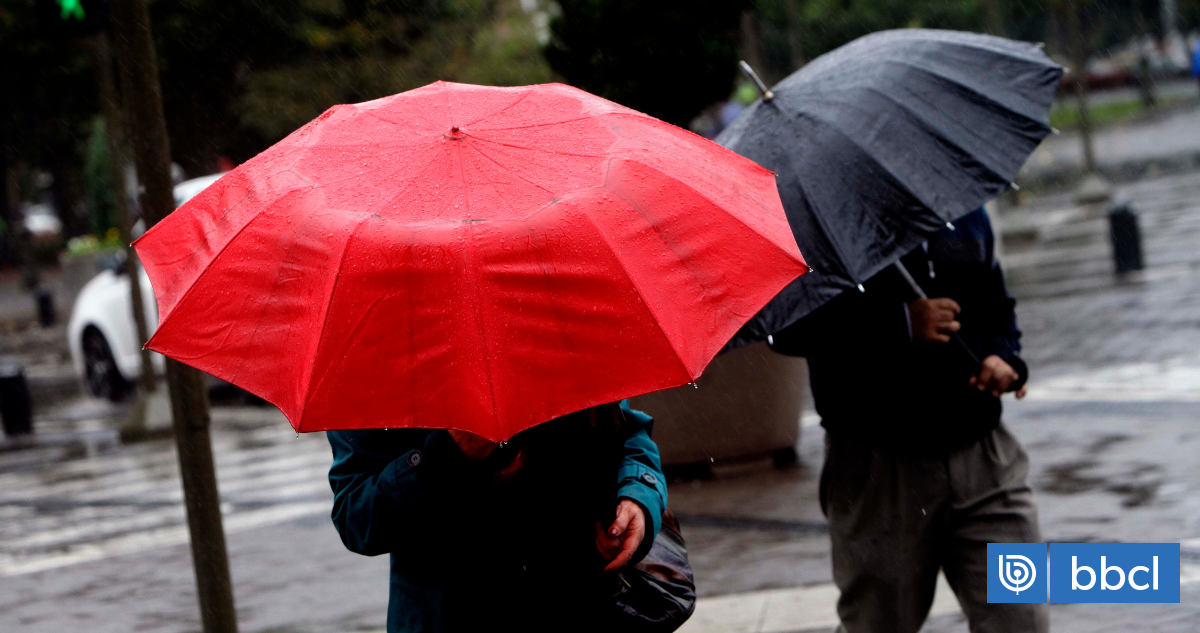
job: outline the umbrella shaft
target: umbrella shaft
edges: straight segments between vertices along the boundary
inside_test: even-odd
[[[928,299],[927,295],[900,261],[895,261],[893,266],[906,282],[914,293],[921,299]],[[975,353],[957,333],[951,333],[950,337],[965,353],[971,361],[976,371],[982,366],[981,361]]]

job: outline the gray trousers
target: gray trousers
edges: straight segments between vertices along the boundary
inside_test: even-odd
[[[942,569],[963,608],[973,633],[1043,633],[1049,630],[1047,604],[988,604],[986,596],[986,544],[990,542],[1040,542],[1035,502],[1026,480],[1029,465],[1026,452],[1002,425],[976,443],[939,459],[900,456],[827,434],[826,459],[821,481],[821,504],[830,526],[834,580],[841,592],[837,607],[842,631],[849,633],[915,633],[920,629],[932,605],[938,571]]]

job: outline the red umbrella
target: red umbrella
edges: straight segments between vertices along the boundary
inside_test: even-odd
[[[282,409],[297,431],[360,428],[455,428],[498,441],[571,411],[693,381],[741,325],[806,268],[787,223],[771,172],[694,134],[563,84],[500,89],[440,82],[391,97],[333,108],[230,173],[147,232],[135,245],[156,292],[161,322],[148,347],[255,393]]]

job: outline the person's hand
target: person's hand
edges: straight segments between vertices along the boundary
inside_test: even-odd
[[[1019,379],[1019,374],[1013,367],[997,355],[990,355],[982,361],[979,375],[970,377],[969,384],[982,391],[989,391],[994,397],[999,397],[1006,392],[1013,383]],[[1015,394],[1018,399],[1024,398],[1027,389],[1023,386]]]
[[[479,461],[486,459],[496,447],[496,443],[470,432],[450,429],[449,433],[464,455],[469,459]]]
[[[492,480],[496,483],[503,483],[512,480],[524,466],[526,451],[522,446],[513,459],[508,465],[501,469],[492,473]]]
[[[628,563],[641,544],[646,532],[646,518],[640,505],[628,499],[623,499],[618,504],[614,522],[606,531],[598,522],[596,526],[596,546],[602,557],[609,562],[603,570],[607,572],[619,569]]]
[[[962,311],[958,303],[948,298],[933,298],[931,299],[917,299],[908,303],[912,335],[914,341],[928,343],[946,343],[950,341],[950,335],[957,332],[961,329],[961,325],[955,318]]]

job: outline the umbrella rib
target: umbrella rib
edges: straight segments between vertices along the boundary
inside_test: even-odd
[[[477,134],[472,134],[469,138],[490,143],[496,145],[522,150],[539,152],[549,154],[556,156],[566,156],[586,158],[606,158],[609,154],[585,154],[547,150],[542,148],[525,146],[502,142],[484,137]]]
[[[989,53],[1000,56],[1014,57],[1032,64],[1038,64],[1043,66],[1054,67],[1053,61],[1048,58],[1042,59],[1046,56],[1031,44],[1012,47],[984,46],[982,38],[972,37],[977,41],[970,41],[966,38],[954,36],[948,37],[942,36],[962,33],[958,31],[927,29],[925,31],[933,31],[938,37],[916,38],[921,41],[928,42],[935,42]],[[999,41],[993,40],[988,43],[1014,42],[998,37]],[[897,41],[903,41],[897,37]],[[975,36],[979,34],[968,34]]]
[[[488,386],[494,428],[499,430],[500,425],[497,407],[495,387],[492,372],[489,349],[488,339],[480,305],[480,286],[477,269],[470,265],[465,268],[470,271],[470,280],[475,294],[474,309],[476,326],[479,337],[482,341],[484,354],[483,367]],[[459,170],[460,182],[462,186],[467,213],[467,217],[471,217],[471,207],[470,190],[466,178],[461,143],[456,153]],[[467,246],[472,263],[475,259],[474,222],[467,222],[468,241]]]
[[[852,144],[862,155],[868,157],[873,165],[877,165],[891,180],[899,188],[906,192],[923,207],[928,210],[936,216],[936,212],[923,200],[916,195],[903,180],[898,177],[890,168],[882,163],[853,136],[831,122],[807,112],[794,111],[788,111],[795,118],[807,118],[822,123]],[[944,222],[939,219],[938,224]],[[839,251],[839,256],[843,255]]]
[[[192,283],[174,304],[171,310],[166,314],[160,316],[160,322],[155,334],[164,330],[164,327],[176,313],[179,306],[183,304],[207,273],[211,270],[216,259],[236,241],[238,237],[256,221],[264,215],[261,211],[251,218],[240,228],[230,238],[208,261],[203,270],[198,273]],[[153,334],[150,339],[153,340]]]
[[[932,43],[958,47],[992,54],[998,56],[1015,58],[1030,64],[1050,68],[1057,68],[1056,64],[1031,45],[1009,47],[984,45],[978,34],[966,34],[976,41],[954,36],[963,32],[932,29],[896,29],[867,35],[813,60],[810,64],[791,76],[795,76],[802,72],[809,74],[824,72],[825,67],[840,61],[847,56],[852,57],[860,54],[858,48],[868,48],[863,52],[879,56],[880,49],[898,44],[904,45],[916,43],[927,44]],[[866,44],[876,44],[876,38],[882,41],[873,49]],[[996,38],[1001,42],[1015,42],[1001,38]],[[784,79],[778,86],[787,81],[790,77]],[[997,43],[995,39],[987,44]],[[917,36],[913,36],[913,32],[919,32]]]
[[[587,213],[579,214],[589,222],[603,241],[605,245],[638,296],[641,303],[649,314],[653,323],[660,333],[683,372],[691,381],[699,376],[693,376],[676,349],[675,345],[663,328],[657,316],[651,308],[638,284],[630,273],[605,232],[597,225]]]
[[[300,418],[297,422],[296,427],[297,433],[301,432],[304,415],[312,396],[312,379],[316,370],[316,360],[319,356],[319,352],[327,325],[334,298],[341,280],[345,262],[350,249],[350,244],[364,224],[371,216],[363,215],[358,221],[343,245],[343,249],[337,266],[334,272],[335,278],[322,317],[322,323],[316,339],[313,355],[313,366],[309,369],[304,388],[304,404],[301,409]]]
[[[497,111],[486,114],[470,122],[459,124],[459,127],[464,128],[477,123],[499,115],[515,107],[527,99],[535,91],[533,87],[529,87],[519,99]]]
[[[883,60],[885,64],[899,65],[948,83],[971,93],[1003,108],[1006,112],[1011,113],[1044,129],[1047,134],[1051,131],[1047,122],[1035,119],[1020,112],[988,95],[977,90],[970,86],[945,75],[903,60]]]
[[[934,125],[914,111],[904,107],[895,99],[883,91],[873,88],[866,89],[897,105],[898,110],[909,113],[911,120],[916,122],[920,128],[932,138],[944,145],[948,144],[986,169],[996,177],[998,181],[1004,184],[1011,182],[1011,178],[1000,173],[990,165],[985,164],[978,156],[955,143],[935,129]]]
[[[552,196],[556,193],[543,186],[536,183],[506,167],[476,147],[470,146],[472,150],[495,165],[502,170],[515,176],[533,186],[544,191]]]
[[[532,124],[521,126],[509,126],[493,128],[482,128],[468,131],[474,132],[487,131],[499,131],[518,130],[545,127],[550,127],[580,121],[588,120],[596,118],[596,115],[589,115],[564,120]]]

